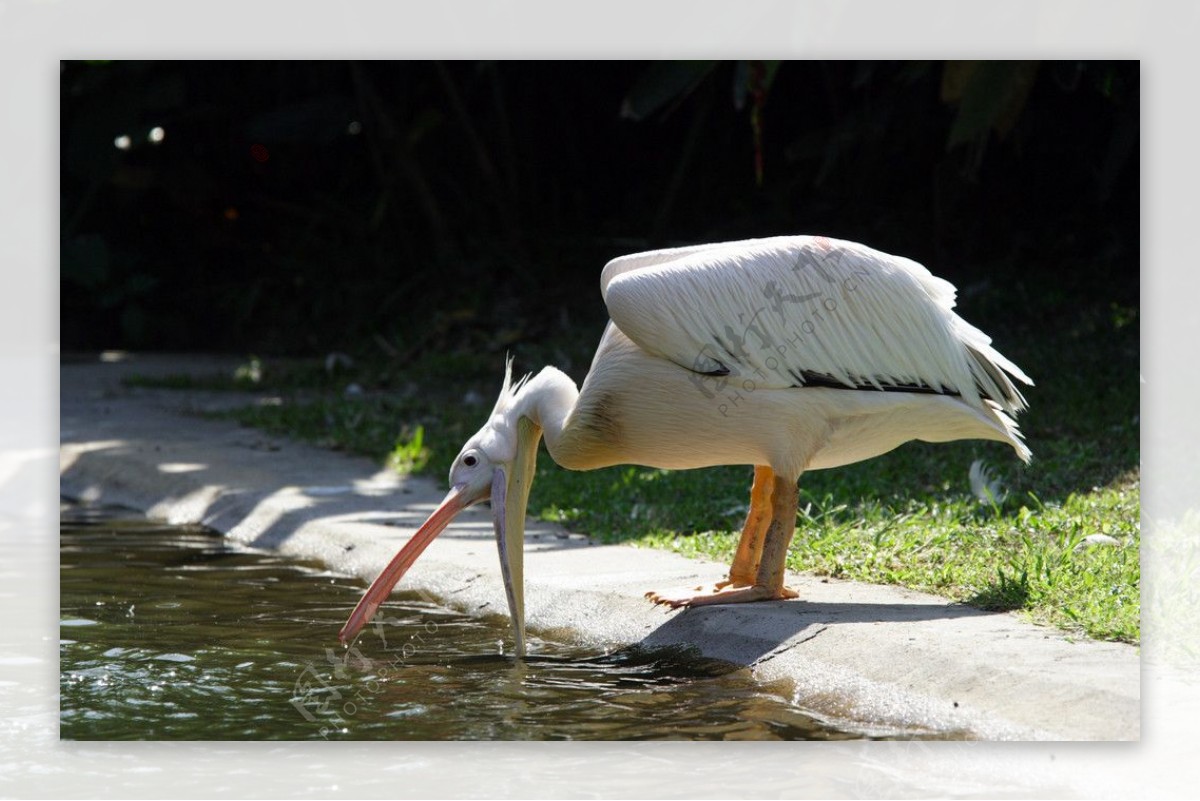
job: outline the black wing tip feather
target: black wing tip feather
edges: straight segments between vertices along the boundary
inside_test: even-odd
[[[899,383],[883,378],[878,379],[878,385],[864,380],[857,382],[846,382],[828,374],[805,370],[800,372],[788,371],[797,382],[796,387],[841,389],[863,391],[904,392],[922,394],[939,394],[959,398],[960,393],[952,390],[936,388],[924,383]]]

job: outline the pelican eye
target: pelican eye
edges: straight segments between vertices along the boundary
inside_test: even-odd
[[[474,455],[470,455],[465,456],[463,460],[463,464],[467,467],[474,467],[478,463],[478,459]]]

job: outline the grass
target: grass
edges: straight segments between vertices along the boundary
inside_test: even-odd
[[[884,456],[840,469],[810,472],[801,478],[800,515],[788,567],[830,577],[903,585],[993,610],[1011,611],[1082,636],[1133,643],[1140,642],[1140,532],[1137,310],[1103,303],[1063,310],[1024,299],[1015,324],[1002,304],[977,321],[1039,384],[1026,393],[1032,407],[1020,420],[1036,460],[1024,468],[1005,445],[972,441],[944,444],[910,443]],[[400,368],[394,364],[259,366],[202,385],[206,388],[247,388],[247,374],[257,373],[253,388],[281,394],[279,403],[250,405],[225,414],[246,424],[367,455],[402,470],[444,477],[462,442],[485,421],[500,383],[503,353],[476,350],[429,354]],[[746,508],[752,469],[742,466],[675,472],[626,465],[582,474],[562,470],[543,455],[530,501],[530,515],[564,524],[608,542],[622,542],[724,561],[731,559]],[[559,340],[518,348],[518,371],[553,362],[581,380],[598,336],[590,330],[565,332]],[[986,461],[1007,492],[1000,502],[982,502],[969,491],[968,469],[977,458]],[[1085,537],[1107,534],[1116,544],[1089,545]],[[188,382],[172,378],[166,386],[189,386]]]

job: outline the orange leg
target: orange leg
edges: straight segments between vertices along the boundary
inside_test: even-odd
[[[756,465],[750,499],[750,506],[728,579],[717,584],[718,588],[730,585],[748,585],[754,583],[761,559],[766,534],[772,517],[771,511],[771,497],[775,474],[770,467]]]
[[[665,604],[672,607],[712,604],[734,603],[795,598],[799,594],[784,585],[787,549],[794,535],[799,491],[794,480],[782,479],[767,468],[756,468],[756,480],[752,493],[751,508],[729,579],[706,591],[702,587],[676,592],[665,593],[649,592],[645,596],[658,604]],[[755,515],[755,500],[763,508],[769,509],[769,518]],[[764,532],[758,533],[761,529],[760,517],[767,521]],[[763,487],[760,493],[760,477]]]

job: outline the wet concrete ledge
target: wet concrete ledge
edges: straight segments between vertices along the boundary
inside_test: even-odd
[[[529,632],[609,648],[629,645],[693,647],[705,656],[748,666],[758,678],[829,719],[871,730],[917,729],[970,738],[1005,740],[1137,740],[1140,733],[1140,660],[1136,647],[1072,639],[1055,630],[1024,623],[1009,614],[989,613],[904,589],[790,574],[789,582],[802,596],[792,601],[665,612],[644,599],[645,591],[720,580],[728,566],[652,550],[603,545],[548,524],[531,521],[527,534],[525,575]],[[64,358],[60,373],[60,490],[65,497],[124,505],[173,523],[203,523],[242,543],[325,562],[332,569],[370,581],[444,495],[444,487],[426,479],[398,477],[364,459],[327,451],[231,424],[202,419],[190,412],[242,404],[246,398],[220,393],[133,389],[121,385],[123,374],[204,374],[231,369],[233,361],[216,357],[140,355],[107,362],[94,358]],[[507,614],[488,510],[472,509],[434,542],[402,582],[403,588],[427,593],[448,606],[483,614]],[[313,637],[336,642],[336,631],[313,631]],[[368,635],[359,644],[368,653]]]

